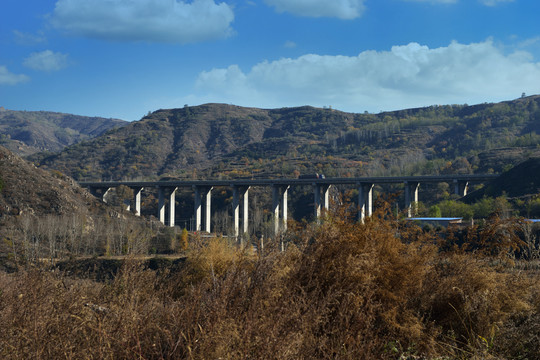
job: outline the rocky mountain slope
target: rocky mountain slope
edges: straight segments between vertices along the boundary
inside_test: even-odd
[[[388,175],[487,172],[500,172],[540,152],[540,96],[532,96],[495,104],[435,106],[375,114],[358,114],[308,107],[273,109],[246,108],[232,105],[212,104],[177,109],[159,110],[137,121],[93,139],[70,146],[57,154],[39,154],[30,158],[40,166],[61,171],[77,179],[98,179],[156,178],[164,176],[183,178],[203,177],[210,178],[265,177],[296,176],[301,173],[317,172],[332,176]]]
[[[53,112],[39,111],[16,111],[0,108],[0,144],[15,153],[22,156],[44,151],[56,152],[61,150],[66,146],[98,136],[111,129],[121,127],[129,123],[123,120],[81,116]]]
[[[105,206],[77,184],[74,180],[67,177],[58,172],[51,172],[37,168],[0,145],[0,218],[4,216],[30,214],[38,216],[50,215],[84,214],[106,212]]]
[[[0,269],[13,270],[19,264],[28,261],[40,261],[71,256],[117,255],[130,254],[147,254],[150,248],[170,250],[171,238],[161,234],[162,226],[155,221],[130,214],[123,205],[115,206],[103,203],[78,185],[74,180],[56,171],[51,172],[38,168],[6,149],[0,146],[0,240]]]

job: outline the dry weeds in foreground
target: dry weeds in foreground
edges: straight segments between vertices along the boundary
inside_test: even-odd
[[[434,359],[506,358],[537,359],[540,352],[540,304],[538,276],[512,270],[509,262],[494,261],[493,255],[477,255],[457,249],[442,252],[434,245],[441,240],[433,234],[402,226],[384,210],[362,225],[355,222],[339,211],[318,226],[298,229],[288,234],[289,247],[283,253],[269,245],[257,256],[230,246],[224,240],[215,239],[203,246],[193,246],[182,272],[157,275],[134,261],[126,261],[121,273],[109,284],[69,278],[59,273],[30,268],[12,275],[0,274],[0,356],[5,359],[343,359],[419,358]],[[488,228],[492,236],[506,236],[506,232]],[[496,253],[498,260],[506,254],[502,249]],[[492,239],[502,244],[508,244],[508,239]]]

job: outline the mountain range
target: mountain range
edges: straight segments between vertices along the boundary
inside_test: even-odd
[[[45,151],[52,152],[60,151],[65,147],[100,135],[108,130],[126,125],[127,121],[97,117],[90,117],[46,111],[18,111],[10,110],[0,107],[0,144],[17,154],[23,156]]]
[[[163,177],[186,178],[225,178],[295,177],[300,174],[317,172],[330,176],[396,175],[501,172],[531,157],[540,156],[540,96],[530,96],[500,103],[472,105],[441,105],[374,114],[366,113],[348,113],[328,108],[301,107],[274,109],[249,108],[224,104],[212,104],[155,111],[142,119],[108,131],[102,135],[66,147],[57,154],[39,153],[28,157],[39,166],[60,171],[78,180],[154,179]]]

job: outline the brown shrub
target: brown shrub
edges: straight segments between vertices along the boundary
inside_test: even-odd
[[[8,359],[56,359],[60,358],[107,359],[337,359],[397,358],[410,355],[430,357],[445,356],[452,358],[533,357],[537,346],[539,298],[538,274],[531,278],[521,272],[511,271],[508,264],[497,265],[485,254],[480,257],[467,253],[438,252],[432,233],[424,233],[417,228],[403,226],[386,211],[381,211],[363,224],[352,221],[338,210],[337,214],[329,214],[320,225],[294,228],[284,239],[290,244],[285,252],[280,252],[277,243],[266,242],[264,255],[233,247],[223,239],[192,243],[182,271],[158,274],[143,268],[140,262],[128,259],[114,280],[105,284],[67,278],[60,274],[34,269],[0,277],[0,357]]]
[[[438,343],[449,350],[460,350],[456,354],[462,352],[472,354],[476,351],[487,352],[494,345],[500,326],[512,315],[531,308],[527,296],[531,284],[519,275],[496,271],[485,259],[479,259],[467,254],[450,254],[438,258],[431,274],[432,280],[427,282],[419,298],[419,308],[425,317],[425,321],[435,323],[441,330],[441,335],[438,339]]]

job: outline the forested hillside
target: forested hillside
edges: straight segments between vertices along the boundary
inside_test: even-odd
[[[43,151],[57,152],[69,145],[98,136],[110,129],[124,126],[128,122],[121,120],[96,117],[90,117],[43,111],[16,111],[0,108],[0,144],[19,155],[27,155]]]
[[[532,158],[514,167],[493,180],[485,187],[468,195],[464,200],[468,202],[473,202],[485,197],[497,197],[501,196],[512,197],[522,197],[531,194],[540,194],[540,158]]]
[[[487,172],[500,172],[534,155],[540,154],[540,95],[495,104],[435,106],[375,114],[357,114],[310,107],[286,108],[269,110],[221,104],[212,104],[157,111],[140,120],[91,140],[70,146],[57,155],[40,154],[30,158],[41,166],[59,170],[78,179],[107,179],[152,178],[171,176],[182,178],[294,177],[301,173],[316,171],[331,176],[388,175]]]

